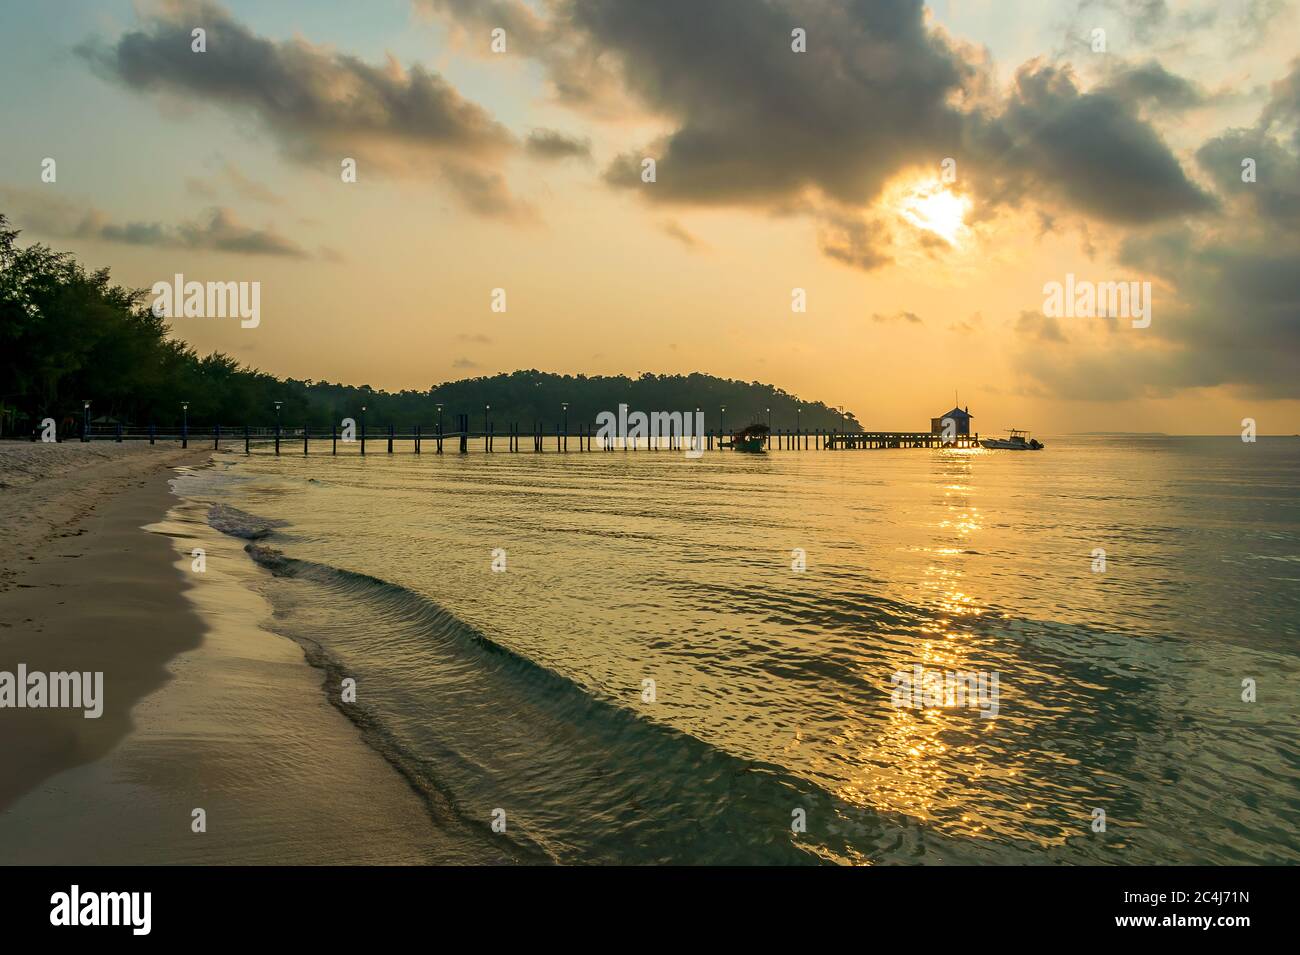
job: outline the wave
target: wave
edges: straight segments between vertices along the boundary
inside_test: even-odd
[[[618,704],[502,644],[422,594],[380,578],[288,555],[271,547],[249,543],[245,551],[272,574],[308,586],[310,593],[280,594],[280,629],[308,648],[309,661],[327,672],[327,686],[354,674],[365,704],[337,705],[425,798],[435,819],[448,812],[489,839],[509,838],[519,861],[593,861],[627,863],[799,864],[897,858],[955,861],[982,858],[981,847],[944,838],[906,817],[895,818],[855,805],[780,766],[741,758],[697,737]],[[495,806],[513,802],[512,819],[523,819],[501,834],[488,825]],[[807,833],[792,832],[792,821],[801,814],[808,820]]]
[[[259,517],[226,504],[213,504],[209,509],[207,519],[211,526],[227,535],[249,540],[258,540],[271,534],[276,528],[286,526],[289,522]]]

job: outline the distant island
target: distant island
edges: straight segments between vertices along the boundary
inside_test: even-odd
[[[80,421],[86,399],[96,425],[178,427],[186,401],[191,428],[268,423],[276,419],[275,402],[286,425],[327,429],[365,406],[371,422],[403,429],[436,421],[440,403],[448,416],[466,412],[477,419],[490,404],[498,421],[553,428],[567,416],[570,427],[594,423],[600,411],[616,411],[621,402],[638,411],[703,411],[708,429],[720,429],[724,407],[727,426],[772,420],[773,427],[861,431],[855,416],[763,383],[726,379],[704,374],[617,376],[562,375],[531,369],[432,384],[428,389],[391,392],[360,385],[275,377],[219,352],[200,357],[191,346],[170,336],[169,326],[145,305],[146,291],[113,285],[107,268],[88,273],[72,256],[38,244],[20,248],[4,214],[0,215],[0,436],[25,435],[46,416],[64,424]]]
[[[1139,432],[1117,431],[1089,431],[1087,432],[1072,432],[1068,434],[1071,436],[1098,436],[1121,437],[1168,437],[1169,435],[1163,432]]]

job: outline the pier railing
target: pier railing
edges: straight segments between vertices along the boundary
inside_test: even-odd
[[[603,436],[593,425],[579,424],[572,430],[535,423],[527,430],[518,422],[505,422],[500,428],[490,420],[479,430],[468,428],[467,416],[460,416],[460,425],[455,431],[417,425],[398,431],[394,425],[368,427],[363,423],[346,436],[339,427],[321,428],[281,426],[223,426],[168,428],[97,425],[88,429],[70,428],[56,437],[61,441],[139,441],[175,443],[183,447],[241,448],[246,453],[338,453],[340,444],[361,453],[395,453],[398,446],[413,453],[467,453],[472,450],[490,453],[546,452],[687,451],[695,439],[678,435],[631,439]],[[766,436],[765,447],[769,450],[863,450],[916,448],[978,448],[979,434],[945,439],[943,435],[926,432],[842,431],[835,429],[775,429]],[[731,433],[708,429],[701,439],[702,451],[730,447]]]

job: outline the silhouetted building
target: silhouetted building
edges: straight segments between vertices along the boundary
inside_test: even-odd
[[[951,418],[955,423],[955,428],[951,433],[955,436],[970,436],[970,422],[973,417],[967,409],[956,407],[943,415],[931,419],[931,434],[942,434],[945,429],[944,421]]]

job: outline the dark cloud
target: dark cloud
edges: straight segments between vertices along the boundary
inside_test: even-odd
[[[623,81],[636,98],[677,125],[662,142],[621,156],[606,172],[610,183],[640,188],[640,158],[651,155],[658,161],[657,182],[642,192],[650,199],[710,204],[768,204],[789,200],[809,189],[844,205],[864,205],[876,196],[885,180],[918,157],[948,155],[961,138],[962,114],[953,102],[973,80],[974,69],[925,25],[920,0],[889,0],[872,3],[753,4],[744,0],[718,0],[705,4],[674,0],[650,4],[613,0],[576,0],[564,7],[573,28],[621,58]],[[798,55],[789,48],[794,27],[807,29],[810,52]]]
[[[1300,160],[1260,128],[1244,130],[1231,130],[1204,143],[1196,153],[1197,162],[1227,202],[1264,224],[1286,229],[1295,235],[1300,235]],[[1249,159],[1255,162],[1255,182],[1243,181],[1243,161]]]
[[[511,217],[520,213],[492,165],[518,146],[513,136],[482,107],[466,99],[444,78],[418,65],[404,68],[393,58],[380,67],[301,39],[274,41],[256,35],[216,3],[205,0],[183,0],[144,17],[141,26],[108,45],[89,42],[77,48],[98,72],[134,90],[163,92],[205,101],[255,116],[291,157],[306,162],[338,161],[344,157],[358,158],[363,176],[369,167],[395,173],[438,176],[463,192],[460,197],[478,213]],[[191,52],[191,30],[197,25],[207,29],[207,52]]]
[[[1125,66],[1109,77],[1103,87],[1104,91],[1130,104],[1152,104],[1167,110],[1174,111],[1189,109],[1204,104],[1210,100],[1209,96],[1198,84],[1170,72],[1157,62],[1153,60],[1137,65]]]
[[[675,239],[690,248],[696,248],[700,246],[699,240],[675,220],[666,220],[660,224],[661,230],[667,235]]]
[[[539,159],[554,160],[569,158],[591,158],[591,144],[590,139],[570,136],[558,131],[545,129],[536,129],[531,132],[526,140],[525,147],[529,154]]]
[[[1271,399],[1300,399],[1300,234],[1300,142],[1296,142],[1287,118],[1299,116],[1300,65],[1298,61],[1286,78],[1276,84],[1255,128],[1230,130],[1205,142],[1196,153],[1197,163],[1217,189],[1225,213],[1198,224],[1184,223],[1157,231],[1131,233],[1119,246],[1118,265],[1132,273],[1112,278],[1153,278],[1152,325],[1111,338],[1103,351],[1079,342],[1067,353],[1041,351],[1024,357],[1020,365],[1058,396],[1094,400],[1122,400],[1148,395],[1170,395],[1189,388],[1231,387],[1250,396]],[[1241,180],[1243,157],[1257,160],[1257,182]]]
[[[1068,340],[1064,334],[1057,319],[1053,317],[1046,316],[1038,312],[1022,311],[1015,324],[1014,328],[1017,334],[1022,337],[1038,343],[1066,343]]]
[[[880,221],[831,210],[823,216],[818,229],[818,241],[820,250],[828,257],[855,268],[868,271],[890,264],[893,260],[889,252],[891,238],[887,229]]]
[[[1291,70],[1288,75],[1273,86],[1271,100],[1260,118],[1260,126],[1265,130],[1284,130],[1290,128],[1292,147],[1300,153],[1300,57],[1292,61]]]
[[[1131,238],[1122,245],[1121,265],[1161,280],[1153,290],[1151,327],[1141,330],[1118,330],[1101,349],[1081,340],[1064,352],[1028,348],[1016,363],[1057,397],[1090,400],[1126,400],[1146,395],[1167,396],[1189,388],[1231,387],[1248,395],[1268,399],[1300,399],[1300,282],[1300,244],[1274,233],[1270,237],[1251,240],[1234,231],[1203,236],[1182,225],[1164,232]],[[1016,330],[1042,341],[1043,325],[1027,319]]]
[[[1300,289],[1300,241],[1282,241],[1278,234],[1250,241],[1234,233],[1201,238],[1183,228],[1149,237],[1132,238],[1123,244],[1122,262],[1164,277],[1178,288],[1177,304],[1166,322],[1152,325],[1166,341],[1179,346],[1180,360],[1160,369],[1163,382],[1187,387],[1237,384],[1268,397],[1300,397]]]
[[[0,188],[0,201],[18,226],[44,236],[68,239],[90,239],[123,244],[299,258],[308,257],[308,253],[296,243],[271,228],[255,228],[244,225],[230,209],[222,207],[212,208],[205,218],[173,225],[146,221],[114,221],[103,212],[91,206],[44,194],[41,190]]]
[[[881,323],[900,322],[914,324],[923,324],[923,320],[919,316],[912,312],[908,311],[902,311],[890,314],[873,313],[872,318],[874,322]]]
[[[271,230],[252,228],[242,225],[230,209],[216,207],[205,221],[168,226],[157,223],[132,222],[119,225],[102,220],[97,214],[86,217],[78,231],[79,237],[131,244],[190,249],[200,249],[245,254],[296,257],[306,257],[307,253],[295,243]]]
[[[461,370],[469,370],[479,368],[479,364],[465,357],[460,357],[453,360],[451,368]]]
[[[1027,197],[1052,197],[1069,208],[1105,222],[1129,225],[1147,224],[1187,214],[1209,212],[1215,208],[1214,199],[1192,182],[1156,129],[1138,116],[1133,102],[1104,88],[1097,92],[1080,92],[1070,71],[1033,60],[1018,71],[1010,100],[995,121],[978,124],[972,137],[978,179],[992,185],[990,190],[998,200],[1020,201]]]
[[[1029,202],[1118,224],[1145,224],[1213,209],[1213,199],[1190,181],[1173,153],[1140,111],[1144,107],[1183,108],[1205,94],[1154,62],[1128,67],[1095,91],[1081,91],[1067,70],[1035,61],[1020,71],[1009,99],[999,95],[987,53],[959,42],[928,24],[922,0],[709,1],[555,0],[537,8],[515,0],[417,0],[418,5],[477,31],[514,23],[522,38],[519,48],[545,65],[553,82],[577,61],[597,59],[630,99],[671,126],[662,138],[626,150],[606,167],[605,180],[615,186],[634,190],[648,202],[801,210],[817,217],[822,251],[844,263],[869,270],[890,261],[872,226],[857,221],[891,178],[917,165],[933,169],[944,156],[959,157],[984,208]],[[1154,26],[1168,19],[1160,3],[1129,5],[1127,13]],[[807,31],[808,53],[791,52],[791,32],[796,26]],[[656,182],[641,182],[642,159],[656,159]]]

